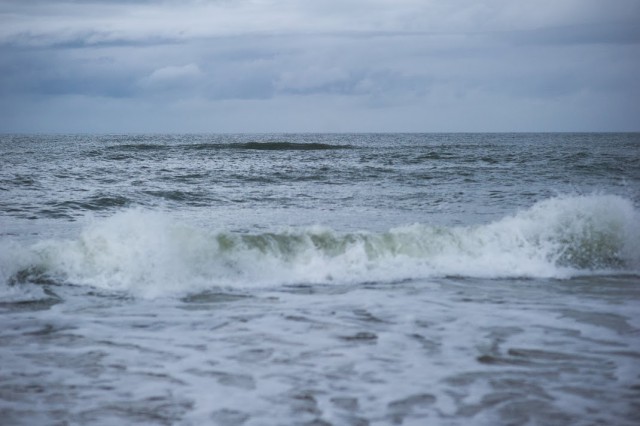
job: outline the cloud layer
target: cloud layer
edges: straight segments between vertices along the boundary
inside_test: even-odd
[[[640,131],[640,2],[633,0],[544,0],[533,2],[502,0],[356,0],[305,2],[291,0],[143,1],[5,1],[0,4],[0,132],[131,132],[392,131]]]

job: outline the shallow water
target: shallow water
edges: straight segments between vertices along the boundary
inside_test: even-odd
[[[443,424],[634,424],[639,412],[640,314],[637,309],[640,290],[632,278],[611,276],[555,280],[485,280],[457,278],[343,286],[293,286],[244,294],[206,292],[174,300],[145,301],[65,287],[60,303],[40,301],[2,306],[2,411],[9,424],[59,423],[123,424]]]

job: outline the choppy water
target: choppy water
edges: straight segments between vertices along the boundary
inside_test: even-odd
[[[636,424],[640,410],[640,134],[403,134],[301,135],[0,135],[0,416],[3,424],[210,424],[233,425],[313,424],[354,425]]]

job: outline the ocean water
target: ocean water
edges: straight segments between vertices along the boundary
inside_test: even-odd
[[[640,134],[561,134],[3,135],[0,140],[0,423],[10,425],[525,425],[636,425],[640,416]]]

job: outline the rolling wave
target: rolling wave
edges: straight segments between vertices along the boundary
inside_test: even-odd
[[[239,149],[264,150],[282,151],[297,150],[328,150],[349,149],[353,147],[349,145],[338,145],[322,143],[303,143],[281,142],[247,142],[233,145],[234,148]]]
[[[497,222],[476,226],[440,227],[418,224],[396,228],[381,233],[365,232],[342,233],[320,226],[266,233],[246,234],[210,231],[176,223],[169,215],[137,209],[126,210],[87,226],[75,240],[44,240],[28,247],[7,241],[0,243],[0,283],[7,288],[30,284],[67,283],[127,292],[144,297],[199,291],[214,287],[248,288],[307,283],[337,283],[392,282],[398,280],[451,276],[491,278],[529,277],[534,278],[562,278],[595,273],[640,273],[640,215],[629,200],[616,196],[594,195],[590,196],[551,198]]]
[[[122,144],[109,146],[101,150],[92,150],[86,155],[91,156],[97,156],[108,155],[108,159],[124,159],[129,158],[129,154],[137,153],[165,151],[170,151],[179,148],[190,150],[204,151],[231,150],[250,150],[273,151],[306,151],[335,150],[354,149],[352,145],[311,142],[260,141],[250,141],[248,142],[224,143],[205,143],[176,145],[170,145],[159,143]]]

